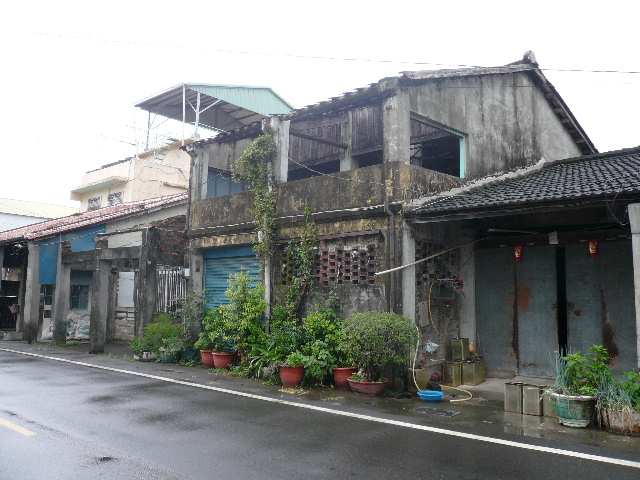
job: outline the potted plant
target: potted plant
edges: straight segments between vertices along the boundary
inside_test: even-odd
[[[133,341],[129,342],[129,345],[134,354],[134,359],[141,361],[148,361],[155,360],[156,356],[153,351],[153,347],[149,341],[144,339],[134,338]]]
[[[214,343],[207,332],[200,332],[199,339],[195,342],[194,347],[200,351],[201,357],[202,362],[204,367],[209,369],[214,368],[213,351]]]
[[[320,382],[328,375],[332,374],[337,388],[349,390],[347,379],[358,369],[354,367],[342,368],[338,365],[344,365],[347,361],[340,347],[339,336],[341,319],[336,315],[336,309],[332,306],[320,308],[302,319],[303,333],[305,340],[303,351],[309,357],[305,367],[305,373],[308,378]]]
[[[183,339],[178,336],[173,336],[163,340],[163,346],[159,349],[162,361],[166,363],[173,363],[177,362],[180,357],[181,352],[184,350],[184,343]]]
[[[212,352],[211,354],[215,368],[229,368],[235,357],[235,351],[234,347],[238,337],[236,325],[229,314],[229,305],[221,305],[213,309],[208,313],[204,323],[205,332],[211,341],[210,348]]]
[[[547,390],[549,394],[560,424],[572,427],[587,427],[591,422],[595,409],[600,384],[609,383],[613,378],[607,362],[611,358],[607,350],[603,346],[593,345],[586,355],[576,352],[566,355],[556,354],[552,367],[555,374],[555,383]]]
[[[307,361],[307,357],[300,352],[293,352],[287,356],[283,364],[279,365],[279,369],[280,377],[283,387],[292,388],[298,387],[301,384],[304,377],[305,363]]]
[[[627,435],[640,435],[640,374],[635,372],[627,372],[620,375],[627,380],[616,380],[603,382],[600,389],[597,408],[600,425],[609,432]]]
[[[207,300],[204,292],[189,291],[185,295],[171,299],[173,311],[172,315],[177,325],[179,325],[182,331],[183,349],[180,354],[182,361],[190,361],[195,360],[198,352],[194,345],[198,338],[198,333],[202,328],[207,311]]]
[[[397,314],[373,311],[374,312],[358,313],[348,318],[343,322],[340,338],[341,348],[352,363],[358,367],[358,374],[352,376],[349,380],[350,388],[358,393],[369,395],[378,395],[386,389],[388,381],[384,376],[384,367],[390,363],[403,363],[407,361],[412,346],[417,342],[418,332],[414,322],[410,319]]]
[[[150,323],[144,327],[142,339],[135,338],[129,345],[137,356],[142,355],[142,359],[150,360],[161,354],[159,350],[163,347],[165,339],[173,337],[180,337],[182,331],[179,325],[174,324],[171,316],[165,313],[159,315]]]

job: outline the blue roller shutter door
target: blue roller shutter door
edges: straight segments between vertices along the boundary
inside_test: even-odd
[[[208,307],[214,307],[227,302],[225,293],[228,288],[228,283],[229,275],[238,272],[243,269],[255,280],[254,284],[261,280],[261,267],[259,259],[253,250],[253,245],[242,245],[244,246],[224,247],[206,250],[203,255],[205,268],[204,285],[205,291],[209,300]]]

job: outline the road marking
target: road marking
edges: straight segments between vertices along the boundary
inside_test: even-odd
[[[0,425],[2,425],[19,433],[23,435],[28,436],[36,435],[36,433],[27,429],[7,420],[1,419],[0,417]]]
[[[0,351],[4,351],[56,361],[108,371],[147,378],[181,385],[199,388],[242,397],[316,411],[357,419],[418,430],[450,436],[534,451],[623,466],[640,469],[640,462],[614,458],[549,447],[539,446],[513,441],[433,427],[406,422],[353,413],[330,408],[311,405],[223,388],[200,384],[192,382],[173,379],[156,375],[97,365],[39,354],[0,348]]]

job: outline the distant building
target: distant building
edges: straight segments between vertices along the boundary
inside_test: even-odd
[[[188,188],[189,181],[190,157],[179,149],[184,144],[188,144],[194,140],[188,139],[184,141],[178,140],[170,144],[154,149],[147,150],[139,155],[104,165],[99,168],[85,173],[82,180],[82,185],[72,190],[70,199],[81,201],[80,211],[84,212],[124,203],[134,202],[186,192]]]
[[[0,198],[0,231],[4,231],[36,223],[47,220],[68,216],[78,212],[78,208],[62,206],[12,199]]]

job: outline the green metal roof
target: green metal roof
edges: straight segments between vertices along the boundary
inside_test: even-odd
[[[198,94],[200,95],[200,103],[198,125],[215,130],[227,131],[243,127],[271,115],[291,113],[293,107],[269,87],[227,85],[192,83],[182,83],[139,102],[135,106],[151,113],[177,120],[183,122],[183,98],[185,102],[185,122],[195,125]]]

